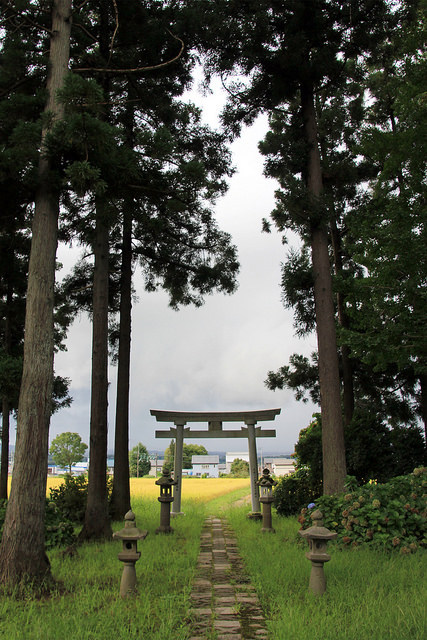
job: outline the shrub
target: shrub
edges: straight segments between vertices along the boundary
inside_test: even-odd
[[[56,488],[50,488],[50,499],[56,506],[65,518],[77,524],[83,524],[87,500],[88,482],[86,476],[73,476],[67,475],[63,484]]]
[[[324,526],[338,533],[337,544],[355,547],[362,544],[390,550],[397,549],[403,554],[412,552],[427,545],[426,509],[427,469],[423,467],[414,470],[412,474],[396,477],[384,484],[368,483],[352,492],[331,496],[322,496],[315,501],[315,505],[310,508],[303,508],[298,519],[304,529],[312,525],[311,515],[315,509],[320,509],[323,515]]]
[[[310,471],[304,467],[289,475],[281,477],[274,491],[274,505],[279,516],[288,516],[297,514],[303,507],[312,502],[321,494],[321,485],[314,481]]]
[[[87,501],[88,485],[88,477],[83,475],[77,476],[66,475],[63,484],[56,488],[50,488],[50,499],[57,507],[65,519],[77,524],[82,524],[84,520]],[[113,484],[113,478],[107,475],[107,495],[110,500]]]
[[[54,503],[46,499],[45,526],[45,546],[48,549],[58,546],[63,546],[71,544],[75,539],[73,523],[64,518],[61,512]],[[0,504],[0,539],[1,539],[7,504],[7,500],[3,500]]]
[[[45,546],[48,549],[58,546],[67,546],[73,543],[75,539],[74,528],[73,522],[66,518],[64,516],[55,504],[47,499],[46,502],[45,527]]]

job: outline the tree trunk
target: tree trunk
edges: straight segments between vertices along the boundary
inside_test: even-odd
[[[321,399],[323,468],[323,490],[325,494],[332,494],[343,490],[346,473],[344,434],[341,407],[340,384],[332,285],[327,228],[326,222],[318,209],[323,188],[322,181],[322,173],[318,143],[317,124],[312,85],[308,82],[301,86],[301,101],[306,141],[308,146],[307,179],[307,187],[312,203],[312,209],[309,213],[314,283],[314,292],[318,349],[320,395]]]
[[[10,411],[9,403],[7,398],[3,396],[2,405],[2,422],[1,445],[2,446],[1,457],[0,484],[0,500],[7,500],[8,496],[8,475],[9,453]]]
[[[420,414],[424,425],[424,429],[425,443],[427,449],[427,374],[421,374],[419,378],[420,386]]]
[[[129,450],[129,402],[130,380],[131,328],[132,293],[132,230],[134,201],[132,196],[125,196],[124,202],[123,217],[122,254],[120,290],[120,318],[116,412],[114,463],[114,478],[110,512],[114,520],[122,520],[130,507]],[[135,144],[134,135],[134,101],[135,95],[129,82],[128,84],[128,101],[126,106],[125,121],[126,143],[129,149],[133,149]]]
[[[97,200],[96,223],[94,250],[93,311],[92,365],[91,404],[88,495],[83,528],[79,537],[80,541],[88,540],[110,538],[112,534],[108,511],[107,479],[108,393],[108,288],[109,269],[108,260],[109,254],[108,213],[105,201]]]
[[[108,304],[109,282],[109,240],[108,229],[109,207],[105,196],[96,201],[96,221],[94,255],[95,262],[93,288],[93,323],[91,410],[90,429],[89,472],[88,497],[84,525],[79,537],[80,541],[109,538],[113,536],[109,516],[107,486],[108,406]],[[100,52],[106,61],[109,55],[109,3],[105,0],[99,4],[100,40]],[[109,91],[109,79],[107,73],[101,80],[104,92],[104,100],[108,103]],[[105,105],[104,118],[108,119],[108,105]]]
[[[42,131],[42,151],[39,162],[39,185],[36,193],[27,291],[23,371],[19,403],[14,470],[10,497],[6,514],[0,551],[0,581],[11,587],[27,579],[36,585],[51,578],[49,561],[45,553],[44,536],[44,521],[48,451],[48,435],[52,403],[54,339],[53,332],[53,319],[55,268],[59,206],[59,194],[51,175],[51,162],[43,153],[43,145],[47,130]],[[71,22],[71,0],[54,0],[52,11],[52,32],[50,48],[46,111],[53,115],[49,126],[63,116],[62,107],[56,101],[57,91],[62,85],[68,69]]]
[[[350,348],[346,345],[341,345],[341,352],[342,375],[343,389],[343,404],[344,422],[345,426],[349,425],[352,419],[354,411],[354,395],[353,372],[353,367],[350,355]],[[331,222],[331,237],[334,256],[335,274],[343,276],[343,270],[341,244],[339,233],[335,218]],[[342,293],[338,291],[336,295],[337,303],[338,322],[342,328],[349,328],[349,323],[347,315],[345,311],[345,306]]]
[[[123,236],[120,293],[120,322],[117,389],[115,435],[114,464],[114,475],[111,505],[111,514],[113,519],[120,521],[131,507],[130,500],[129,467],[129,399],[130,377],[131,329],[132,287],[132,202],[125,202],[123,226]]]

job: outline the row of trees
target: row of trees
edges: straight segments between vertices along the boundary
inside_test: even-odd
[[[31,252],[23,254],[21,278],[27,281],[25,338],[18,414],[14,474],[0,551],[0,574],[6,583],[15,583],[26,575],[37,581],[51,578],[49,564],[44,551],[43,529],[49,420],[52,409],[56,249],[58,238],[68,242],[76,240],[88,249],[73,275],[63,283],[69,317],[84,308],[92,314],[93,330],[89,489],[86,513],[81,539],[111,536],[106,490],[107,416],[109,313],[118,316],[110,334],[112,344],[117,347],[118,379],[113,508],[117,518],[129,509],[128,414],[130,334],[133,271],[137,263],[143,270],[148,291],[162,287],[170,293],[170,305],[201,304],[205,294],[214,290],[232,292],[238,265],[230,237],[217,228],[211,211],[214,200],[226,190],[226,179],[232,171],[224,137],[201,124],[199,110],[179,99],[189,84],[194,61],[190,47],[193,27],[177,3],[100,0],[74,4],[69,0],[55,0],[47,3],[28,0],[18,3],[2,2],[2,108],[5,125],[2,131],[2,189],[14,185],[14,199],[2,211],[2,234],[12,242],[8,222],[15,218],[24,237],[28,237],[30,220],[32,225]],[[12,286],[14,303],[19,294]]]
[[[111,536],[106,491],[108,345],[114,346],[118,364],[113,511],[118,518],[129,508],[128,413],[133,269],[142,267],[148,291],[161,287],[169,291],[171,305],[201,304],[205,294],[214,290],[233,292],[238,265],[231,239],[215,226],[211,205],[225,190],[232,171],[226,143],[261,112],[269,113],[270,130],[259,148],[266,158],[265,173],[280,183],[272,221],[281,235],[290,229],[301,235],[302,251],[291,254],[283,269],[284,303],[295,308],[297,332],[317,331],[318,350],[313,363],[295,354],[290,365],[268,376],[271,389],[290,385],[301,396],[310,392],[322,405],[323,490],[328,494],[342,489],[346,472],[344,425],[375,398],[382,411],[394,406],[401,422],[410,412],[425,415],[426,345],[421,323],[425,313],[425,155],[417,145],[425,128],[422,81],[422,1],[248,0],[187,1],[121,0],[51,1],[20,0],[19,4],[2,0],[2,69],[0,76],[1,146],[0,182],[5,204],[0,217],[1,235],[14,253],[13,281],[2,277],[2,309],[18,308],[18,282],[28,282],[14,477],[0,550],[0,577],[11,584],[28,575],[37,581],[51,576],[42,538],[49,420],[52,409],[54,336],[82,308],[92,313],[93,331],[89,493],[82,539]],[[223,135],[201,126],[199,111],[179,98],[190,83],[195,54],[201,56],[207,79],[219,73],[231,96],[223,114]],[[64,305],[58,306],[60,292],[55,291],[55,257],[58,238],[86,247],[82,261],[62,285]],[[5,363],[22,357],[22,326],[11,341],[11,317],[3,312],[2,340]],[[4,416],[12,406],[6,385],[1,387]],[[54,323],[55,309],[61,309],[62,325]],[[32,224],[31,252],[28,258],[30,220]]]

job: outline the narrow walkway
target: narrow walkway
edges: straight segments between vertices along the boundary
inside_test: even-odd
[[[196,577],[194,581],[191,597],[191,625],[192,633],[191,640],[266,640],[267,636],[265,620],[255,591],[244,571],[243,563],[238,553],[236,541],[231,529],[224,520],[210,516],[205,522],[201,537],[201,544]]]

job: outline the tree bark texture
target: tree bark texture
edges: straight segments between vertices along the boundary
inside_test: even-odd
[[[301,86],[301,102],[306,140],[308,147],[307,178],[307,187],[312,203],[313,209],[310,213],[310,226],[317,337],[322,424],[323,490],[325,494],[332,494],[343,490],[346,473],[344,434],[341,406],[339,368],[337,348],[331,272],[327,227],[326,222],[318,211],[318,207],[323,188],[322,179],[322,170],[318,142],[317,123],[312,85],[308,82]]]
[[[341,345],[341,361],[343,389],[343,404],[344,422],[345,426],[349,425],[353,417],[355,403],[354,398],[353,367],[350,355],[350,348],[346,345]],[[335,271],[336,275],[343,275],[343,269],[341,243],[339,231],[335,219],[331,220],[331,238],[334,257]],[[342,293],[338,291],[336,295],[338,320],[340,326],[349,329],[349,324]]]
[[[28,579],[37,584],[50,578],[50,564],[45,553],[44,534],[44,521],[48,449],[48,435],[52,403],[54,338],[53,333],[53,319],[55,268],[59,206],[59,195],[51,174],[51,162],[43,153],[43,144],[47,131],[43,130],[39,167],[39,185],[36,193],[27,291],[23,371],[19,403],[14,471],[0,550],[0,580],[9,587]],[[50,47],[46,111],[52,114],[50,126],[63,116],[62,106],[56,101],[57,91],[62,85],[68,69],[71,22],[71,0],[54,0],[52,10],[52,33]]]
[[[96,208],[96,224],[94,248],[93,310],[92,347],[91,415],[90,422],[89,479],[87,504],[83,529],[80,534],[80,540],[102,539],[111,537],[112,533],[108,511],[108,499],[106,481],[107,477],[108,397],[108,288],[109,269],[108,262],[109,253],[108,214],[106,203],[103,199],[99,199]]]
[[[114,459],[114,475],[111,505],[111,514],[113,519],[122,520],[131,507],[130,500],[129,467],[129,399],[130,377],[131,329],[132,283],[132,202],[126,202],[124,212],[120,296],[120,319],[117,386]]]

